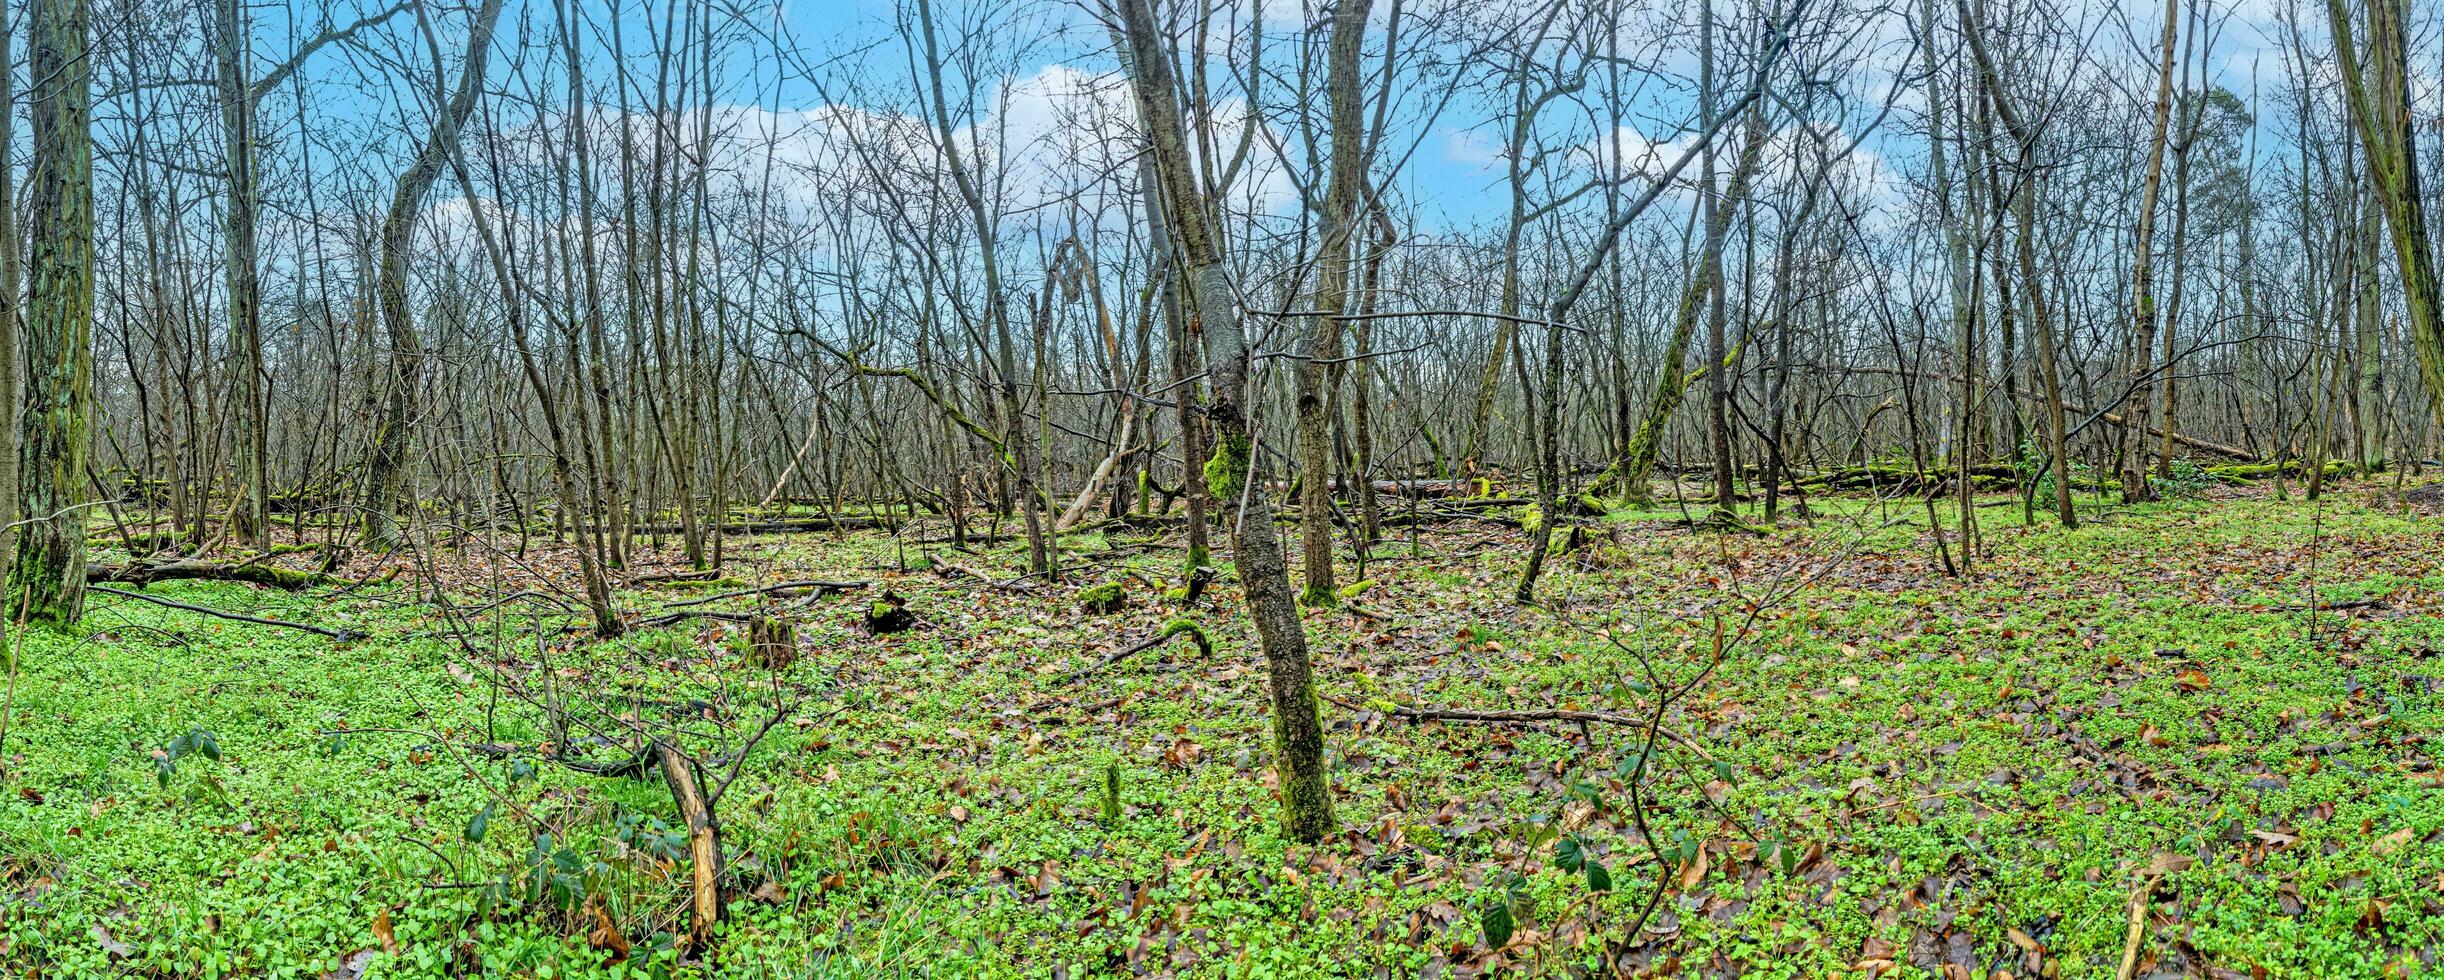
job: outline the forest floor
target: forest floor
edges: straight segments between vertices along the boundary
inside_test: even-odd
[[[2354,483],[2316,503],[2250,492],[2092,512],[2083,528],[2023,527],[2014,498],[1981,508],[1988,549],[1970,580],[1947,577],[1917,501],[1817,500],[1818,517],[1761,535],[1691,534],[1673,513],[1614,513],[1546,579],[1543,609],[1508,601],[1523,549],[1518,531],[1486,522],[1445,524],[1379,547],[1342,608],[1308,612],[1343,835],[1305,847],[1276,833],[1262,669],[1228,575],[1192,610],[1164,597],[1183,561],[1177,535],[1115,529],[1072,537],[1060,583],[995,589],[928,556],[1003,579],[1024,567],[1017,544],[969,555],[871,533],[733,539],[727,571],[749,585],[808,578],[874,583],[770,604],[801,627],[797,661],[776,673],[747,662],[741,623],[697,618],[599,643],[515,604],[445,619],[402,583],[341,595],[197,582],[152,585],[160,597],[370,634],[346,643],[98,594],[81,632],[26,635],[0,768],[0,973],[45,976],[756,976],[993,975],[1423,976],[1669,972],[1698,975],[2111,976],[2130,954],[2138,976],[2368,977],[2431,974],[2444,943],[2444,782],[2424,736],[2444,722],[2444,515],[2401,509],[2382,486]],[[792,711],[746,754],[720,807],[729,902],[709,943],[690,943],[678,814],[661,779],[597,778],[559,764],[591,743],[552,746],[539,703],[688,734],[708,757],[764,726],[776,695]],[[1639,727],[1404,721],[1396,706],[1638,711],[1695,680],[1662,723],[1695,745],[1660,744],[1641,778]],[[459,588],[574,590],[568,553],[538,546],[522,558],[474,548],[431,558]],[[1213,633],[1211,657],[1177,641],[1098,668],[1105,655],[1181,616]],[[743,585],[667,583],[625,589],[622,606],[647,612]],[[909,631],[872,637],[859,621],[886,587],[922,619]],[[1131,594],[1118,613],[1082,613],[1080,591],[1112,581]],[[554,756],[482,754],[480,746],[540,746]]]

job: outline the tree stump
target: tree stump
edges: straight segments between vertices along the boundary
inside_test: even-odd
[[[1115,581],[1102,583],[1083,590],[1079,593],[1079,605],[1082,612],[1089,614],[1109,614],[1118,612],[1129,604],[1126,589],[1121,583]]]
[[[1184,587],[1181,606],[1194,606],[1214,579],[1217,571],[1210,566],[1198,565],[1190,574]]]
[[[907,610],[905,599],[894,592],[886,590],[870,604],[866,613],[864,624],[869,633],[879,635],[901,632],[913,627],[917,620],[915,615]]]

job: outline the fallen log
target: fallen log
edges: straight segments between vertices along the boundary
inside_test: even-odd
[[[1804,492],[1822,492],[1842,490],[1868,490],[1892,493],[1919,492],[1948,492],[1956,486],[1959,475],[1955,467],[1948,466],[1921,474],[1914,469],[1898,466],[1865,465],[1818,473],[1794,475],[1791,485]],[[2016,485],[2022,475],[2016,466],[2005,463],[1989,463],[1970,466],[1970,479],[1979,489],[2002,489]]]
[[[885,527],[884,523],[876,518],[844,517],[775,518],[730,522],[719,525],[718,532],[725,534],[747,534],[842,530],[859,530]],[[631,535],[668,535],[685,533],[685,527],[675,523],[632,526],[626,529]],[[596,528],[583,528],[587,533],[598,533]],[[708,524],[700,530],[713,531],[714,527]]]
[[[2279,463],[2263,463],[2211,466],[2202,468],[2207,474],[2227,482],[2239,483],[2272,477],[2278,473],[2296,476],[2304,469],[2297,459]],[[2364,470],[2358,463],[2342,460],[2329,460],[2325,465],[2325,477],[2330,478],[2358,475]],[[2382,464],[2365,470],[2370,473],[2383,471]]]
[[[154,563],[134,562],[124,565],[87,564],[86,581],[141,586],[160,581],[183,580],[231,581],[268,586],[290,591],[298,591],[319,586],[357,586],[367,583],[323,573],[295,571],[272,565],[250,562],[231,564],[190,559]]]

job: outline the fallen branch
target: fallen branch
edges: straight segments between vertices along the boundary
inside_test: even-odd
[[[630,586],[660,583],[702,581],[709,580],[719,577],[720,569],[708,568],[707,569],[677,570],[639,573],[626,578],[625,583]]]
[[[2116,980],[2129,980],[2136,976],[2144,937],[2150,897],[2158,878],[2151,873],[2135,882],[2127,903],[2128,921],[2123,950],[2115,976]]]
[[[2214,442],[2180,432],[2176,429],[2171,437],[2172,441],[2184,447],[2245,462],[2255,462],[2259,455],[2247,449]],[[2112,426],[2126,428],[2130,425],[2123,416],[2107,411],[2091,411],[2087,407],[2065,400],[2060,404],[2065,414],[2088,416]],[[1931,373],[1876,366],[1847,366],[1831,369],[1840,373],[1878,375],[1912,378],[1939,376]],[[2026,391],[2012,391],[2014,396],[2043,403],[2044,395]],[[2146,435],[2161,438],[2164,430],[2153,424],[2145,426]],[[1947,382],[1957,384],[1960,380],[1958,375],[1941,375]],[[1815,370],[1828,370],[1817,365]]]
[[[752,613],[694,609],[682,609],[643,618],[636,623],[640,627],[655,627],[671,625],[692,618],[715,619],[732,622],[750,622],[754,617]]]
[[[1031,576],[1024,575],[1006,580],[998,580],[974,568],[944,560],[938,556],[934,556],[931,560],[936,569],[946,572],[956,572],[973,578],[989,588],[998,590],[1021,591],[1031,590],[1035,584],[1030,580]]]
[[[340,643],[362,638],[363,634],[306,624],[235,613],[158,597],[142,593],[89,584],[88,590],[147,602],[171,608],[198,613],[222,619],[259,625],[299,630],[324,636]]]
[[[1374,710],[1412,721],[1468,722],[1507,725],[1519,725],[1556,722],[1598,723],[1638,728],[1652,727],[1657,734],[1711,762],[1716,759],[1693,739],[1674,730],[1635,716],[1616,713],[1554,709],[1537,709],[1509,711],[1420,707],[1389,704],[1373,707],[1361,705],[1324,695],[1324,699],[1351,710]]]
[[[803,589],[816,589],[819,595],[822,590],[845,590],[865,587],[871,583],[864,581],[795,580],[766,586],[734,591],[669,604],[665,608],[672,609],[709,604],[721,600]]]
[[[535,590],[521,590],[504,595],[494,600],[478,605],[458,608],[453,611],[460,616],[470,616],[479,615],[523,599],[536,599],[556,605],[564,612],[573,612],[574,608],[568,602],[557,596]]]
[[[1106,656],[1097,663],[1063,676],[1059,682],[1065,683],[1108,667],[1126,658],[1161,645],[1174,637],[1184,634],[1192,638],[1201,656],[1209,657],[1213,654],[1210,638],[1195,622],[1184,618],[1172,620],[1161,630]]]

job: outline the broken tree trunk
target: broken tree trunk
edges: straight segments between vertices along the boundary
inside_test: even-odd
[[[719,841],[719,825],[686,756],[666,741],[656,741],[652,747],[655,760],[687,828],[692,871],[690,936],[700,945],[707,941],[718,918],[721,905],[718,885],[722,859]]]

